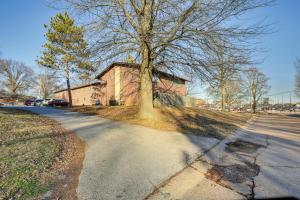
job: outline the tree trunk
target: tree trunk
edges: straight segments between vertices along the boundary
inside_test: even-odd
[[[143,119],[152,119],[154,114],[153,103],[153,92],[152,73],[153,67],[151,59],[151,54],[152,32],[152,25],[151,16],[152,10],[150,1],[142,1],[143,6],[144,8],[141,15],[141,41],[142,39],[141,48],[141,53],[142,61],[140,70],[140,98],[139,117]]]
[[[71,107],[72,107],[72,97],[71,92],[70,81],[68,77],[67,80],[67,84],[68,94],[69,102],[68,106]]]
[[[221,64],[219,69],[220,71],[220,85],[221,101],[221,110],[224,111],[225,111],[225,81],[224,70],[224,66],[222,65]]]
[[[152,68],[150,60],[150,52],[148,48],[144,45],[143,44],[142,51],[142,61],[140,75],[140,102],[139,113],[139,117],[143,119],[149,119],[153,118],[153,110],[154,112],[153,105],[153,96],[152,75]]]
[[[67,86],[68,94],[69,102],[68,107],[72,107],[72,97],[70,84],[69,75],[69,68],[67,63],[65,67],[66,76]]]
[[[253,113],[256,113],[256,102],[253,102],[252,107]]]
[[[256,104],[257,101],[255,96],[253,96],[253,100],[252,107],[253,113],[257,113],[256,112],[257,102]]]
[[[225,111],[225,87],[223,82],[221,85],[221,110],[224,111]]]

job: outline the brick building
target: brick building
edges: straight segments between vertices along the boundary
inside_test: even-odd
[[[93,105],[97,103],[95,102],[100,102],[101,105],[110,105],[114,104],[127,105],[134,105],[138,104],[139,96],[139,78],[139,65],[137,64],[121,63],[117,62],[113,63],[103,70],[100,74],[96,76],[97,81],[92,83],[72,88],[72,99],[73,105]],[[166,93],[170,93],[175,94],[179,96],[186,96],[186,88],[185,83],[187,80],[183,78],[169,74],[168,73],[156,70],[153,75],[153,86],[154,92]],[[55,92],[55,97],[58,98],[64,99],[68,102],[68,93],[67,89],[63,89]]]

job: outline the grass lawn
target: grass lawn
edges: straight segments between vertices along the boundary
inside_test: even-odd
[[[80,172],[84,155],[84,144],[75,135],[68,132],[56,122],[48,118],[33,114],[29,112],[17,110],[10,108],[0,108],[0,195],[0,199],[40,199],[47,192],[51,194],[51,198],[60,199],[76,199],[76,194],[75,189],[78,182],[78,176]]]
[[[129,123],[141,125],[157,129],[171,131],[176,131],[204,136],[213,137],[220,139],[224,138],[238,128],[246,123],[253,115],[249,113],[224,112],[195,108],[187,108],[165,107],[155,108],[155,116],[153,120],[144,120],[138,119],[138,106],[112,106],[110,107],[102,107],[98,108],[92,107],[74,107],[70,110],[91,114],[96,114],[102,117],[111,119],[124,121]]]

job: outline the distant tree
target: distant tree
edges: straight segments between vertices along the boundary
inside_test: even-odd
[[[229,65],[225,63],[219,63],[215,66],[213,67],[215,68],[214,79],[215,79],[209,87],[209,91],[217,97],[219,98],[219,101],[221,106],[221,110],[224,111],[225,111],[226,99],[226,95],[228,98],[228,94],[226,94],[226,88],[228,91],[228,84],[230,84],[234,82],[234,80],[236,80],[238,76],[238,73],[234,65]]]
[[[43,55],[38,59],[38,64],[45,67],[52,69],[58,73],[62,73],[66,80],[68,92],[69,100],[69,106],[72,106],[72,101],[70,81],[70,73],[75,72],[86,70],[87,71],[94,69],[91,64],[88,60],[89,56],[87,49],[87,44],[84,38],[84,31],[82,27],[76,26],[73,19],[71,19],[67,13],[62,14],[60,13],[50,20],[50,26],[44,26],[48,29],[46,34],[45,34],[47,41],[44,47]]]
[[[208,89],[209,93],[219,99],[221,110],[225,112],[225,106],[231,107],[232,104],[240,99],[241,93],[242,95],[241,88],[237,83],[241,84],[241,77],[240,75],[241,67],[245,65],[250,63],[249,58],[248,58],[239,52],[234,51],[230,49],[226,49],[226,45],[223,41],[221,46],[217,45],[214,47],[219,49],[219,50],[211,53],[214,58],[211,64],[211,72],[213,75],[209,81],[210,84]]]
[[[0,79],[6,90],[13,95],[19,94],[29,90],[34,86],[36,82],[35,79],[34,71],[23,63],[21,62],[10,60],[0,60]]]
[[[55,75],[56,74],[50,73],[46,68],[43,73],[39,75],[39,90],[40,96],[41,96],[45,99],[49,97],[54,94],[54,91],[59,89],[58,81]]]
[[[230,111],[233,106],[241,103],[244,96],[242,88],[241,81],[239,80],[229,80],[231,81],[227,81],[225,88],[225,92],[224,99],[226,100],[224,100],[228,108],[228,111]]]
[[[250,40],[265,32],[265,27],[261,24],[246,26],[250,23],[237,23],[242,15],[253,9],[269,5],[272,0],[209,0],[205,1],[193,0],[166,0],[162,1],[140,0],[64,0],[79,13],[84,15],[84,21],[89,29],[92,37],[94,54],[96,54],[100,61],[109,61],[124,58],[129,52],[133,52],[140,64],[140,97],[139,116],[142,118],[153,118],[153,71],[156,68],[174,73],[183,73],[188,69],[192,69],[194,75],[206,80],[210,66],[208,53],[211,49],[217,38],[229,42],[228,48],[236,49],[242,52],[246,51],[250,54]]]
[[[300,60],[298,57],[295,63],[296,71],[296,82],[295,86],[296,90],[295,88],[295,92],[299,97],[300,95]]]
[[[212,86],[212,85],[208,87],[208,94],[214,98],[216,103],[220,106],[222,111],[230,110],[233,106],[239,104],[242,100],[244,96],[242,84],[240,79],[230,79],[228,80],[224,80],[223,84],[218,86]]]
[[[258,101],[261,100],[262,96],[266,94],[270,88],[270,87],[268,84],[268,80],[269,80],[263,72],[261,72],[256,68],[254,67],[250,67],[252,68],[247,69],[245,73],[246,73],[246,79],[247,89],[249,93],[250,97],[250,103],[253,113],[255,113],[257,108]]]
[[[0,79],[6,90],[13,95],[19,94],[29,90],[34,86],[36,82],[35,80],[34,71],[24,64],[24,63],[11,60],[0,60]]]

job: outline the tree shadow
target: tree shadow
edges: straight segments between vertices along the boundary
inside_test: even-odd
[[[300,114],[290,114],[286,116],[297,118],[300,118]]]
[[[219,139],[223,139],[230,134],[239,127],[233,123],[229,123],[224,121],[219,118],[220,119],[214,119],[207,116],[200,115],[199,113],[193,113],[185,112],[187,111],[183,108],[179,107],[174,107],[180,114],[173,112],[171,111],[173,110],[162,109],[161,112],[167,119],[168,121],[173,122],[179,132],[186,134],[191,134],[199,136],[210,137],[216,138]]]

